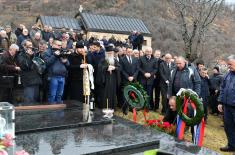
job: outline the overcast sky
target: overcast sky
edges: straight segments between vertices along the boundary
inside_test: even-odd
[[[226,0],[227,3],[235,3],[235,0]]]

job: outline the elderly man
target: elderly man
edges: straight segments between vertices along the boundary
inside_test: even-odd
[[[22,71],[21,78],[22,76],[22,82],[24,89],[24,103],[31,104],[39,101],[39,85],[42,83],[41,76],[38,72],[35,65],[33,61],[32,61],[35,55],[35,51],[32,50],[33,46],[31,41],[29,40],[25,40],[23,43],[23,47],[24,49],[19,55],[17,58],[19,65]]]
[[[42,41],[41,37],[41,33],[40,32],[36,32],[33,38],[32,39],[33,46],[34,48],[38,48],[39,46],[40,41]]]
[[[170,79],[170,75],[172,68],[173,70],[174,65],[171,61],[172,57],[171,54],[167,53],[166,55],[165,53],[165,58],[164,62],[161,63],[159,68],[160,78],[160,84],[162,99],[162,113],[165,113],[167,111],[168,107],[167,92],[168,86]]]
[[[158,68],[157,60],[154,58],[152,54],[153,54],[152,49],[151,47],[147,47],[145,50],[145,56],[140,57],[139,62],[140,82],[144,88],[147,92],[147,93],[150,97],[150,110],[153,110],[154,106],[153,101],[153,90],[154,78]]]
[[[105,49],[106,49],[105,58],[99,63],[98,68],[96,80],[96,82],[99,86],[99,88],[101,99],[101,105],[98,106],[101,108],[106,108],[108,105],[108,108],[115,109],[115,108],[117,104],[116,96],[117,92],[117,88],[120,84],[120,68],[119,64],[114,58],[114,49],[112,45],[108,45]]]
[[[139,50],[135,49],[134,51],[133,49],[133,56],[138,59],[139,59],[140,55]]]
[[[7,25],[5,28],[5,30],[7,34],[8,38],[10,42],[10,44],[16,44],[17,43],[17,39],[16,35],[12,32],[12,29],[10,25]]]
[[[16,44],[12,44],[9,49],[9,51],[5,51],[0,57],[0,75],[3,76],[12,76],[7,78],[11,79],[13,80],[11,81],[13,85],[11,87],[9,84],[5,83],[6,81],[1,80],[0,83],[0,88],[1,86],[0,93],[0,101],[5,101],[12,102],[14,82],[12,81],[17,81],[15,80],[14,80],[19,73],[21,69],[16,64],[16,55],[18,50],[19,52],[19,48]]]
[[[221,87],[220,94],[218,98],[218,100],[220,104],[218,105],[218,109],[220,112],[224,111],[224,127],[228,142],[227,146],[220,148],[221,151],[230,152],[231,152],[235,151],[235,55],[232,55],[227,58],[227,62],[229,70],[229,73],[226,74],[223,80]]]
[[[180,56],[176,58],[176,68],[173,69],[171,73],[168,90],[168,97],[175,96],[181,88],[190,89],[191,89],[197,93],[199,96],[200,94],[201,84],[200,86],[201,80],[199,74],[195,67],[196,66],[194,66],[186,61],[184,57]]]

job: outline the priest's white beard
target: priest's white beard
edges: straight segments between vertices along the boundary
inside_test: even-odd
[[[109,64],[110,65],[114,65],[115,63],[114,56],[109,56],[105,55],[105,59]]]

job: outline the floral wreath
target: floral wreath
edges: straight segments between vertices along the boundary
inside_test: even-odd
[[[136,82],[128,82],[128,83],[124,88],[124,96],[127,102],[132,108],[136,108],[137,110],[141,109],[145,107],[148,107],[149,103],[149,101],[148,103],[149,98],[146,91],[145,91],[143,87],[140,83]]]
[[[201,100],[195,92],[189,89],[182,89],[177,93],[176,102],[176,107],[179,117],[189,126],[193,126],[200,123],[201,122],[203,117],[204,117],[204,111],[203,104]],[[186,115],[186,114],[182,112],[182,106],[183,108],[186,104],[186,102],[190,103],[191,104],[187,104],[192,106],[192,108],[196,110],[196,112],[195,116],[191,118]]]

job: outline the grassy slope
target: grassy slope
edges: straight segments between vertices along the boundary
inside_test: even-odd
[[[222,123],[222,119],[220,117],[216,116],[209,115],[208,120],[208,124],[207,122],[205,130],[203,146],[210,149],[220,153],[224,155],[229,155],[229,153],[224,153],[219,151],[219,148],[222,146],[226,145],[227,142],[225,133],[223,127],[221,127]],[[133,120],[133,116],[131,112],[128,113],[128,115],[123,115],[123,114],[120,109],[115,112],[115,115],[117,115],[121,117],[129,120]],[[153,119],[157,117],[163,117],[157,112],[149,112],[147,115],[147,119]],[[137,122],[140,124],[144,124],[143,112],[137,112]],[[189,140],[191,139],[191,136],[189,132],[187,133],[186,134],[186,139]]]

